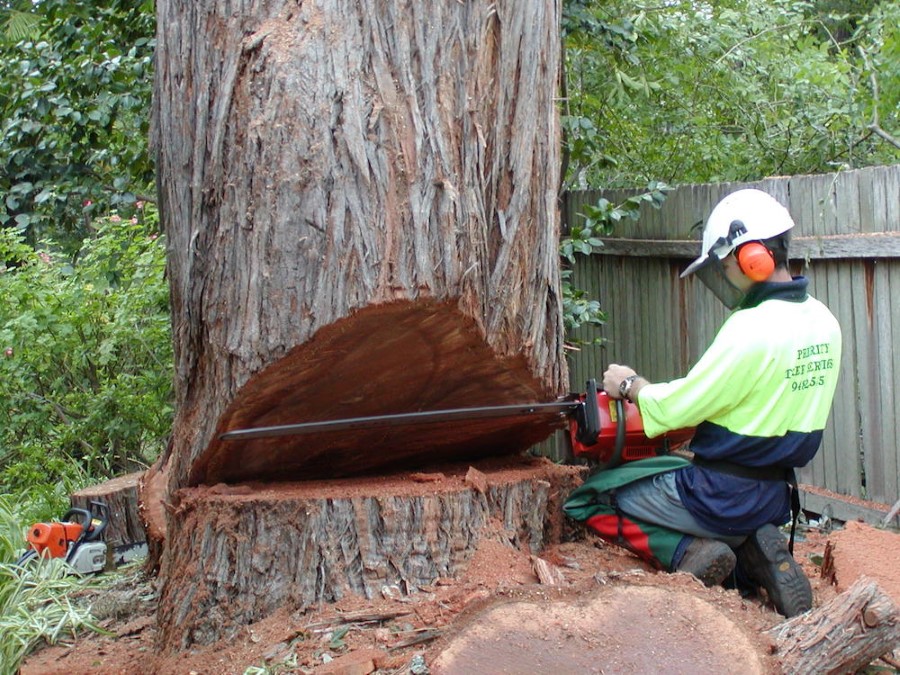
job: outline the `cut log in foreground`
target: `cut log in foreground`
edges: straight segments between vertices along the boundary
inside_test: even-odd
[[[118,477],[102,483],[79,490],[70,496],[70,502],[72,507],[91,511],[91,502],[98,501],[104,503],[109,507],[109,521],[103,537],[109,548],[118,548],[143,543],[147,539],[139,510],[138,488],[143,472],[135,472]]]
[[[169,547],[164,570],[168,578],[160,598],[158,619],[161,649],[177,651],[195,643],[205,644],[235,634],[242,626],[265,617],[278,608],[300,609],[353,594],[371,598],[386,593],[409,594],[440,579],[461,575],[482,538],[495,538],[531,553],[560,540],[563,526],[561,502],[580,480],[581,470],[536,459],[499,459],[479,463],[480,476],[465,465],[441,468],[442,476],[417,476],[413,474],[302,483],[224,485],[184,489],[170,521],[170,537],[179,545]]]
[[[475,615],[428,664],[433,675],[493,675],[497,673],[573,674],[592,673],[671,673],[688,674],[739,673],[743,675],[762,675],[773,672],[773,659],[724,612],[700,596],[671,587],[615,584],[577,598],[564,601],[528,600],[498,604]]]
[[[818,675],[828,673],[852,673],[890,652],[900,644],[900,608],[876,583],[861,576],[850,588],[823,605],[786,621],[770,631],[777,644],[784,672],[793,675]]]

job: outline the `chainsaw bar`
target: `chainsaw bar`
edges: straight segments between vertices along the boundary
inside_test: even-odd
[[[418,424],[440,423],[457,420],[546,415],[552,413],[571,414],[583,405],[580,401],[567,400],[553,403],[522,404],[453,409],[363,417],[243,429],[227,431],[219,436],[219,440],[230,441],[294,435],[303,435],[324,432],[363,429],[372,429],[405,425],[413,423]]]

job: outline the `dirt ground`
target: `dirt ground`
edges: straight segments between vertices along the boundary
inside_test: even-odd
[[[300,613],[283,612],[247,627],[234,639],[175,655],[158,654],[155,645],[156,582],[136,570],[121,576],[110,588],[87,597],[108,636],[86,635],[64,645],[43,648],[25,661],[23,675],[42,673],[182,673],[243,673],[252,666],[280,673],[350,673],[652,672],[664,667],[668,673],[733,672],[733,664],[742,663],[741,672],[780,672],[767,630],[783,621],[762,598],[742,598],[737,591],[704,587],[690,575],[655,572],[631,554],[588,534],[581,540],[552,547],[541,554],[545,584],[539,581],[534,557],[494,541],[483,540],[462,579],[440,579],[410,597],[401,597],[397,589],[385,588],[382,597],[369,600],[355,597]],[[828,534],[813,524],[801,527],[795,553],[811,580],[818,606],[850,586],[861,573],[873,577],[900,603],[899,535],[852,522]],[[835,560],[832,580],[823,578],[819,569],[830,537]],[[898,651],[877,662],[880,671],[897,669]]]

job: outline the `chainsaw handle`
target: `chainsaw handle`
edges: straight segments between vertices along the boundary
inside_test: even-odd
[[[106,528],[109,520],[109,508],[107,504],[97,501],[90,501],[90,510],[79,508],[70,508],[63,517],[63,522],[78,522],[82,527],[82,533],[79,538],[79,542],[89,542],[99,540]],[[94,522],[95,518],[98,522],[95,526]],[[74,516],[79,516],[79,519],[75,519]]]
[[[579,442],[587,446],[596,444],[601,428],[598,395],[599,390],[596,379],[591,378],[586,383],[586,392],[580,407],[576,412],[577,426],[577,432],[576,437]]]
[[[603,471],[617,467],[622,463],[622,457],[625,447],[627,431],[626,422],[626,414],[625,403],[623,399],[615,399],[616,413],[616,433],[613,452],[608,461],[604,463],[596,465],[591,471],[591,475]]]
[[[616,399],[617,424],[614,453],[604,468],[612,468],[620,464],[625,445],[626,437],[626,413],[624,399]]]
[[[83,530],[89,529],[92,519],[92,513],[86,509],[73,507],[68,510],[64,515],[61,522],[76,522],[82,525]]]
[[[110,512],[107,504],[99,501],[90,501],[93,526],[90,535],[85,539],[88,541],[95,541],[100,540],[109,522],[109,516]],[[99,524],[93,525],[94,519],[99,520]]]

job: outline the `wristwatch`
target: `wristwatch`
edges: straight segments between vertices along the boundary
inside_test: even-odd
[[[631,400],[630,395],[631,390],[635,381],[639,376],[635,374],[627,377],[622,380],[619,386],[619,392],[621,397],[625,399]]]

